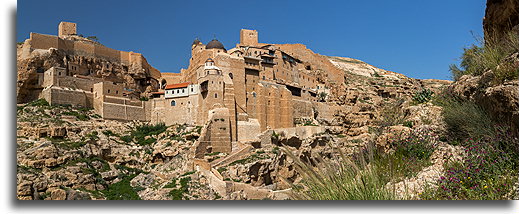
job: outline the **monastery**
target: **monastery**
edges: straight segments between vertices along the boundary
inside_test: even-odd
[[[188,68],[176,73],[162,73],[148,64],[143,56],[138,53],[113,50],[98,43],[90,43],[76,39],[77,31],[75,23],[61,22],[58,28],[58,36],[45,35],[32,33],[23,50],[30,52],[38,49],[59,50],[67,51],[73,55],[86,55],[96,58],[119,62],[123,67],[127,66],[143,72],[148,75],[138,80],[149,86],[146,93],[137,88],[131,88],[127,84],[94,75],[101,69],[110,69],[110,63],[100,68],[80,65],[65,57],[64,67],[52,67],[44,71],[38,71],[36,86],[38,98],[44,98],[51,104],[65,104],[92,108],[105,119],[148,121],[152,123],[185,124],[205,126],[206,133],[201,141],[211,147],[213,152],[231,153],[233,141],[243,142],[256,139],[259,134],[266,130],[292,127],[310,121],[314,118],[313,103],[318,102],[321,96],[326,96],[331,92],[319,76],[318,69],[312,67],[317,63],[309,63],[291,53],[281,45],[259,43],[257,30],[240,30],[240,41],[235,47],[228,49],[219,41],[215,39],[205,44],[197,39],[191,44],[191,55]]]

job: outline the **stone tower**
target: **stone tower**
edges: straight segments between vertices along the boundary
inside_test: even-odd
[[[258,32],[255,30],[241,29],[240,34],[240,44],[248,46],[257,46],[258,44]]]
[[[210,124],[208,128],[206,140],[209,141],[212,148],[211,152],[221,152],[230,153],[232,149],[231,138],[231,122],[229,109],[224,107],[224,91],[225,85],[223,77],[222,70],[216,66],[214,61],[210,58],[206,60],[203,70],[199,71],[198,78],[198,82],[200,86],[199,107],[199,113],[203,122],[207,120]]]
[[[76,23],[66,22],[60,22],[59,26],[58,27],[58,36],[61,37],[73,35],[77,35],[77,27]]]

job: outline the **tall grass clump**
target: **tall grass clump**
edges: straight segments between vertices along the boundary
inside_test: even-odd
[[[514,65],[512,61],[506,59],[508,56],[519,51],[519,35],[515,32],[510,31],[502,38],[488,39],[484,41],[480,38],[476,38],[478,44],[474,44],[468,48],[464,48],[464,52],[460,58],[460,67],[454,64],[450,65],[450,69],[453,79],[457,80],[464,75],[473,75],[475,76],[480,75],[489,70],[492,70],[494,74],[494,83],[500,83],[506,80],[510,80],[517,79],[519,71],[517,65]]]
[[[357,162],[352,161],[348,158],[338,149],[340,155],[337,157],[336,162],[328,161],[324,161],[320,158],[313,160],[308,160],[304,162],[286,149],[283,149],[285,153],[294,160],[297,171],[301,174],[303,178],[301,184],[294,186],[294,193],[293,198],[299,200],[392,200],[396,199],[395,193],[385,187],[386,182],[377,175],[379,175],[378,168],[369,166],[363,157],[363,161]],[[316,168],[310,163],[314,163],[318,162]]]
[[[471,137],[475,138],[476,137],[491,136],[495,133],[494,123],[488,113],[481,107],[473,102],[455,95],[449,90],[445,90],[439,95],[435,96],[434,103],[439,106],[443,107],[442,115],[447,127],[446,127],[448,135],[450,141],[462,141],[467,138]]]

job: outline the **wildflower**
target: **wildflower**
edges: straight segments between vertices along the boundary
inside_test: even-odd
[[[485,185],[484,188],[488,188],[489,187]]]

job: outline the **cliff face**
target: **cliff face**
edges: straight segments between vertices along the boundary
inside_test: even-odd
[[[487,0],[486,7],[485,16],[483,22],[483,27],[486,41],[487,40],[494,37],[498,39],[502,37],[504,33],[505,33],[513,29],[517,32],[519,32],[519,0]]]
[[[497,85],[492,83],[495,77],[495,71],[489,70],[478,76],[473,76],[467,75],[463,76],[451,86],[450,86],[455,93],[465,98],[474,102],[489,112],[494,119],[502,123],[511,125],[516,131],[519,127],[519,92],[517,89],[519,85],[519,80],[509,80]],[[487,44],[493,41],[504,41],[503,37],[511,31],[519,34],[519,0],[488,0],[485,16],[483,22],[483,27],[485,35],[485,41]],[[502,60],[500,66],[507,62],[517,70],[519,69],[519,53],[515,51]]]

